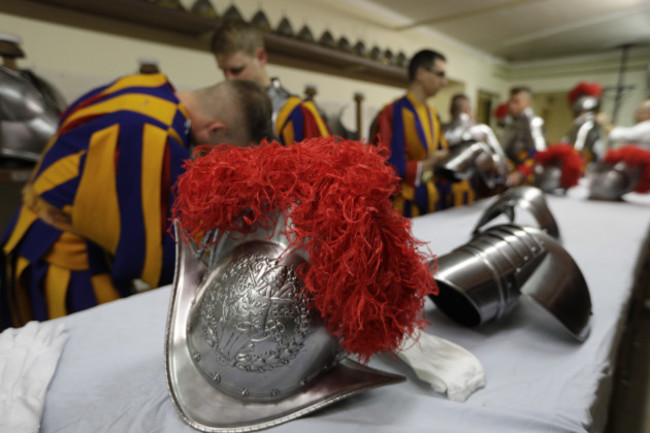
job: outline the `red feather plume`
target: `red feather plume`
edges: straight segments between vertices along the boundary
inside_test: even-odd
[[[269,213],[281,211],[293,224],[285,230],[292,247],[305,249],[311,262],[296,269],[311,300],[311,307],[320,312],[329,332],[338,338],[342,348],[366,361],[376,352],[397,350],[405,336],[428,325],[423,317],[424,298],[438,290],[428,263],[433,263],[434,257],[417,249],[423,244],[412,237],[409,220],[393,210],[391,197],[398,192],[399,180],[379,148],[352,141],[319,137],[286,147],[272,141],[250,149],[223,145],[212,148],[201,146],[194,152],[201,157],[185,164],[186,172],[179,177],[176,185],[173,218],[178,218],[189,236],[194,238],[209,230],[247,232],[273,224]]]
[[[584,95],[599,98],[601,97],[603,91],[602,87],[599,83],[595,82],[590,83],[586,82],[580,82],[568,93],[567,97],[569,104],[573,104],[579,97]]]
[[[508,104],[507,103],[503,103],[499,105],[498,105],[494,111],[493,113],[494,117],[498,120],[503,118],[507,116],[509,112]]]
[[[560,183],[562,188],[567,189],[577,185],[580,178],[584,171],[584,159],[577,150],[574,149],[570,144],[564,143],[558,143],[550,146],[546,151],[540,151],[535,154],[535,161],[543,166],[552,165],[559,165],[562,172]]]
[[[641,175],[636,188],[635,187],[635,192],[642,193],[646,193],[650,191],[650,151],[638,147],[633,145],[628,145],[615,149],[609,150],[604,156],[603,161],[613,165],[619,162],[624,162],[634,168],[639,168],[641,171]]]

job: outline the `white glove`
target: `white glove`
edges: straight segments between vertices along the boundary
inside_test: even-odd
[[[403,343],[404,350],[398,351],[397,355],[413,369],[419,378],[431,384],[434,390],[441,393],[447,393],[448,398],[454,401],[464,401],[475,391],[485,385],[485,377],[482,365],[476,357],[465,349],[445,339],[422,332],[417,341],[411,337],[407,337]]]
[[[62,323],[44,322],[40,323],[33,321],[21,328],[10,328],[0,333],[0,432],[16,432],[35,433],[39,431],[45,400],[46,391],[57,365],[65,343],[68,337]]]

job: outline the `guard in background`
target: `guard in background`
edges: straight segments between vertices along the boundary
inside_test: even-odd
[[[596,115],[600,107],[600,102],[603,90],[599,83],[580,82],[568,93],[567,98],[574,116],[573,125],[561,142],[568,143],[572,145],[583,157],[587,164],[593,161],[597,161],[605,153],[605,142],[600,125],[596,121]]]
[[[446,58],[441,54],[432,50],[422,50],[415,54],[410,61],[408,69],[409,84],[406,95],[383,107],[370,127],[369,142],[386,148],[390,154],[389,161],[394,167],[402,182],[401,194],[395,199],[395,207],[408,217],[414,217],[439,210],[474,202],[474,192],[468,180],[453,182],[434,174],[435,166],[448,155],[448,144],[443,134],[439,117],[436,112],[426,101],[447,84],[446,73]]]
[[[512,87],[508,103],[508,110],[511,120],[505,127],[500,141],[506,155],[511,162],[513,171],[508,178],[508,185],[513,186],[520,185],[527,181],[531,181],[532,168],[534,163],[534,156],[537,151],[544,151],[547,147],[543,119],[535,114],[531,106],[532,100],[531,90],[527,87]]]
[[[474,154],[468,159],[473,159],[474,173],[471,178],[477,198],[487,197],[503,191],[509,168],[507,164],[507,159],[493,130],[488,125],[476,122],[468,96],[463,93],[457,93],[452,96],[449,110],[451,121],[443,125],[443,131],[451,153],[450,158],[457,160],[464,154]],[[479,144],[482,151],[471,151],[467,148],[475,143]]]
[[[447,123],[443,124],[442,129],[450,148],[470,139],[469,131],[471,127],[477,124],[473,115],[469,99],[464,93],[458,93],[453,95],[450,103],[449,112],[451,120]]]
[[[188,149],[193,142],[204,144],[230,143],[243,146],[260,140],[270,133],[270,102],[261,88],[251,81],[224,82],[204,89],[177,93],[163,74],[141,74],[125,77],[91,91],[76,101],[63,113],[59,128],[40,159],[23,191],[23,203],[8,226],[0,243],[0,330],[10,326],[21,326],[31,320],[45,320],[58,317],[133,294],[133,281],[138,278],[153,288],[172,282],[174,267],[174,243],[169,233],[169,214],[173,200],[171,188],[190,155]]]
[[[293,95],[282,86],[278,78],[270,78],[266,71],[266,65],[268,58],[263,38],[259,31],[250,24],[237,20],[226,20],[221,26],[216,29],[211,42],[211,49],[216,58],[218,66],[223,72],[226,79],[248,79],[256,82],[265,89],[272,103],[273,109],[272,120],[275,127],[275,136],[284,145],[290,145],[308,138],[330,135],[330,129],[313,102]]]

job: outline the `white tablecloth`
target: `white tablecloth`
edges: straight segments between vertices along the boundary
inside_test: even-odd
[[[272,432],[446,432],[568,432],[601,431],[604,425],[616,352],[632,289],[635,266],[650,224],[650,196],[627,194],[625,203],[586,201],[584,187],[572,189],[568,196],[548,196],[548,202],[559,226],[565,247],[581,268],[590,289],[593,306],[592,331],[584,344],[575,342],[524,300],[507,317],[479,329],[463,328],[448,319],[428,300],[426,306],[429,332],[457,343],[474,353],[485,367],[487,385],[463,403],[450,401],[416,378],[406,365],[389,356],[375,356],[369,366],[408,376],[406,382],[365,392],[301,419],[273,428]],[[166,390],[163,353],[166,315],[171,290],[169,286],[62,318],[70,335],[47,395],[41,432],[117,432],[193,432],[177,415]],[[490,203],[489,199],[476,204],[414,219],[413,232],[438,256],[466,242],[483,209]]]

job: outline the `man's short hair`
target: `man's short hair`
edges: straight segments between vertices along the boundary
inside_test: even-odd
[[[260,32],[252,25],[243,21],[233,20],[226,20],[216,29],[212,37],[210,48],[213,54],[220,55],[228,55],[237,52],[241,52],[253,56],[258,48],[264,48],[264,41]]]
[[[447,61],[443,54],[433,50],[426,49],[418,52],[412,57],[409,63],[408,70],[408,76],[409,82],[414,82],[418,68],[423,67],[428,70],[432,69],[436,59]]]
[[[529,96],[533,94],[529,86],[515,86],[510,89],[510,96],[515,95],[521,93],[527,93]]]
[[[469,103],[469,97],[463,93],[455,93],[452,97],[450,104],[450,114],[454,117],[463,111],[465,107],[465,105]]]
[[[272,119],[272,107],[270,99],[262,87],[254,81],[239,79],[237,80],[230,80],[226,82],[231,89],[243,113],[245,125],[241,125],[248,130],[251,141],[258,143],[265,138],[271,139],[274,135]]]

